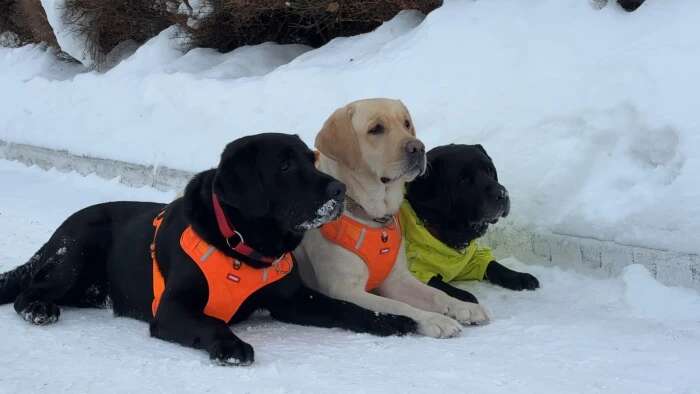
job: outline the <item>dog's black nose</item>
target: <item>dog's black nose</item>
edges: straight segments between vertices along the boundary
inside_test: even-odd
[[[415,139],[411,140],[406,143],[405,148],[406,152],[410,155],[424,154],[425,152],[425,147],[423,143],[419,140]]]
[[[493,198],[498,201],[508,199],[508,193],[506,189],[502,185],[498,184],[490,184],[485,187],[485,191],[490,198]]]
[[[327,196],[331,198],[336,200],[341,201],[345,198],[346,187],[343,183],[336,181],[332,181],[327,185],[326,192]]]

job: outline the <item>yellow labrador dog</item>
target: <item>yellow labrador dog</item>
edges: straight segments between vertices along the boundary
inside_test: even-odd
[[[424,144],[415,137],[415,129],[408,110],[401,101],[386,99],[367,99],[353,102],[335,111],[325,123],[316,138],[316,147],[320,152],[317,165],[320,170],[344,182],[347,187],[347,199],[345,213],[341,219],[328,226],[308,231],[302,243],[295,252],[303,279],[307,285],[329,296],[351,302],[377,312],[404,315],[417,321],[419,333],[433,337],[442,338],[456,336],[461,330],[461,324],[476,324],[488,322],[488,315],[480,305],[461,301],[419,281],[408,271],[403,241],[396,215],[403,199],[404,185],[425,171],[426,161]]]

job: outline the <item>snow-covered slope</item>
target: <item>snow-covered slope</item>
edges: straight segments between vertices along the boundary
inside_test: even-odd
[[[213,165],[224,143],[241,135],[262,131],[295,131],[309,143],[330,111],[353,99],[377,96],[400,97],[411,110],[420,135],[429,146],[454,142],[483,143],[496,162],[503,182],[512,192],[514,223],[552,231],[655,248],[700,253],[700,187],[696,186],[700,165],[700,124],[695,97],[700,88],[700,2],[691,0],[649,1],[631,15],[612,5],[596,11],[586,0],[513,0],[450,1],[424,19],[418,14],[406,11],[371,34],[337,39],[317,50],[268,44],[223,55],[200,49],[182,54],[170,28],[107,73],[82,73],[79,67],[58,66],[39,48],[0,49],[0,138],[123,160],[197,170]]]
[[[653,280],[642,266],[629,266],[620,278],[595,279],[577,273],[541,266],[522,267],[517,261],[506,259],[503,264],[526,269],[539,277],[543,287],[535,292],[513,292],[482,283],[465,285],[492,311],[494,322],[482,327],[466,328],[459,338],[437,340],[423,337],[381,338],[335,330],[302,327],[278,323],[263,314],[232,329],[256,348],[256,362],[252,367],[230,368],[213,366],[203,352],[149,338],[147,324],[126,318],[114,318],[108,310],[64,309],[58,324],[45,327],[30,326],[16,315],[11,305],[0,306],[0,393],[120,393],[143,392],[185,393],[225,392],[248,393],[509,393],[695,393],[700,385],[697,367],[700,336],[700,295],[693,290],[664,287]],[[14,163],[0,162],[0,235],[0,271],[7,270],[29,258],[68,214],[90,203],[118,199],[170,200],[173,196],[150,189],[134,189],[100,179],[31,168]]]

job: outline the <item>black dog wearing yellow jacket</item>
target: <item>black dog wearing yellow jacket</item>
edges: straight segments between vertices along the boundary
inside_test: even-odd
[[[410,269],[415,276],[432,286],[440,289],[452,296],[465,301],[476,302],[476,298],[470,293],[447,284],[453,280],[485,280],[512,290],[536,289],[540,286],[538,280],[532,275],[511,270],[495,261],[489,249],[478,245],[476,240],[485,233],[489,225],[508,215],[511,206],[507,190],[499,183],[496,170],[491,159],[481,145],[452,144],[434,148],[427,153],[428,171],[407,186],[406,200],[401,209],[401,222],[405,238]]]

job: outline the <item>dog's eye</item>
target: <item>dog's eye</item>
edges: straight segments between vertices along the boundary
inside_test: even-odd
[[[406,129],[410,129],[411,128],[411,124],[409,120],[406,119],[404,122],[404,125]]]
[[[284,160],[280,165],[280,169],[283,173],[284,172],[288,171],[290,167],[290,163],[288,160]]]
[[[377,135],[381,134],[384,132],[384,128],[383,125],[379,124],[377,124],[368,130],[368,134]]]

